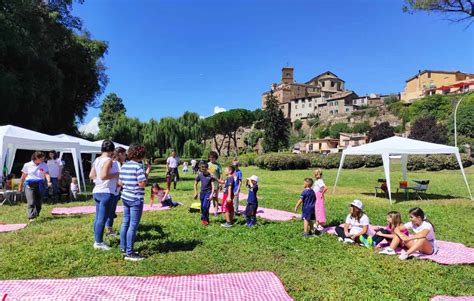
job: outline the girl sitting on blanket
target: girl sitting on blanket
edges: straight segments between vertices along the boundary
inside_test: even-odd
[[[421,208],[416,207],[409,210],[410,222],[401,225],[394,230],[397,235],[398,236],[393,238],[392,242],[401,243],[408,251],[402,250],[401,254],[399,257],[400,260],[405,260],[412,256],[412,254],[417,251],[423,254],[431,255],[437,252],[435,241],[435,229],[432,223],[426,218],[425,214]],[[409,236],[403,233],[407,230],[412,230],[415,234]]]
[[[151,191],[150,206],[153,206],[155,199],[158,199],[163,207],[167,207],[167,206],[171,207],[175,207],[182,204],[178,202],[173,202],[171,197],[169,194],[169,190],[161,188],[158,183],[154,183],[151,188]]]
[[[392,239],[398,236],[395,233],[395,229],[401,225],[402,225],[401,216],[400,212],[394,211],[390,211],[387,215],[387,226],[383,228],[383,227],[376,228],[374,229],[376,233],[373,237],[369,237],[366,246],[369,247],[374,247],[376,246],[385,239],[386,241],[390,243],[390,246],[379,252],[379,254],[383,254],[392,255],[396,254],[394,250],[399,246],[399,240],[394,240]],[[407,236],[409,231],[405,230],[401,232]]]
[[[367,239],[368,235],[367,235],[369,228],[369,219],[367,215],[363,212],[363,203],[357,199],[352,202],[350,206],[350,210],[345,222],[344,227],[338,226],[335,229],[336,233],[339,237],[339,241],[352,244],[356,242],[362,242],[362,240]]]

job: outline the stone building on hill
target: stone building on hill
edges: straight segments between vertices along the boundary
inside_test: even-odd
[[[266,105],[266,97],[272,92],[278,100],[280,108],[283,112],[285,117],[289,119],[293,122],[298,119],[305,120],[309,118],[313,115],[316,115],[323,119],[332,115],[337,115],[343,113],[350,113],[353,109],[352,101],[358,97],[356,93],[345,89],[345,82],[332,72],[327,71],[316,76],[304,83],[297,83],[294,79],[294,69],[291,67],[283,67],[281,81],[279,84],[273,83],[270,90],[262,94],[262,108],[265,109]]]

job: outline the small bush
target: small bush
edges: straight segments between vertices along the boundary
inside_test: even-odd
[[[425,168],[426,164],[426,156],[420,155],[416,155],[412,156],[408,156],[407,169],[412,171],[416,170],[420,170]]]
[[[346,156],[344,161],[343,168],[353,169],[363,167],[365,164],[365,160],[364,156]]]
[[[428,171],[436,171],[443,170],[445,167],[446,159],[447,159],[445,155],[431,155],[427,157],[425,161],[425,166]]]
[[[253,152],[251,153],[247,153],[239,156],[238,158],[241,166],[251,166],[255,165],[255,160],[258,156],[258,154]]]
[[[445,162],[445,168],[449,170],[455,170],[460,168],[456,158],[454,155],[448,155]],[[464,167],[468,167],[472,165],[473,164],[472,159],[467,156],[467,154],[461,154],[461,158],[463,166]]]
[[[339,154],[329,154],[325,156],[323,156],[322,165],[321,167],[325,169],[338,168],[339,166],[340,161],[341,157],[341,154],[337,153]]]
[[[365,166],[369,168],[371,168],[378,167],[383,165],[382,157],[378,155],[370,155],[365,157]]]
[[[260,168],[274,170],[302,169],[306,169],[310,167],[310,160],[302,156],[293,154],[268,153],[260,156],[255,159],[256,165]]]

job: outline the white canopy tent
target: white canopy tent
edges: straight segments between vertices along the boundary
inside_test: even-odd
[[[84,139],[69,135],[65,134],[60,134],[55,136],[65,141],[79,143],[80,153],[83,154],[91,154],[93,159],[91,160],[91,164],[97,153],[101,153],[101,147],[99,146],[94,142],[89,141]],[[85,177],[84,174],[83,170],[81,170],[81,174],[84,187],[84,191],[86,191],[85,187],[86,187]],[[60,156],[61,158],[62,156],[62,151]]]
[[[32,150],[49,150],[53,149],[62,152],[71,153],[73,157],[75,172],[78,177],[83,174],[82,162],[80,159],[80,147],[79,143],[65,140],[57,137],[10,125],[0,126],[0,170],[3,170],[5,163],[10,174],[17,149]],[[79,180],[79,188],[81,186]]]
[[[346,149],[342,153],[341,159],[333,190],[334,193],[344,162],[346,155],[381,155],[382,157],[385,176],[387,183],[388,193],[390,201],[392,204],[390,178],[390,158],[396,156],[401,157],[403,179],[407,180],[407,169],[408,155],[448,154],[454,154],[457,160],[467,188],[469,195],[472,201],[472,196],[469,185],[466,178],[458,148],[439,144],[430,143],[412,139],[394,136],[386,139],[363,145]]]
[[[114,144],[116,149],[118,147],[122,147],[127,150],[128,150],[129,146],[112,141]],[[92,143],[96,144],[95,145],[99,147],[99,149],[100,149],[104,140],[99,140]],[[94,161],[95,157],[95,156],[93,153],[92,161]]]

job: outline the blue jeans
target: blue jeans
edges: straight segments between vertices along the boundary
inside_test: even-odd
[[[171,198],[168,199],[161,202],[161,203],[163,207],[177,207],[179,204],[177,202],[173,202]]]
[[[113,195],[113,200],[109,216],[107,218],[106,223],[106,227],[111,228],[113,227],[114,220],[117,206],[118,202],[120,198],[120,194],[116,195]]]
[[[122,199],[123,207],[123,222],[121,226],[120,235],[120,245],[122,250],[125,250],[126,254],[129,255],[133,253],[133,246],[136,238],[136,234],[140,221],[143,210],[144,205],[143,201],[129,201]]]
[[[211,197],[211,192],[202,192],[200,193],[201,209],[201,220],[209,221],[209,212],[210,202],[209,198]]]
[[[55,178],[51,177],[52,188],[52,192],[54,196],[55,195],[59,194],[58,183],[58,178]]]
[[[107,218],[110,214],[112,207],[113,199],[114,195],[110,193],[93,193],[93,197],[96,203],[96,216],[94,224],[94,235],[96,243],[102,243],[103,239],[105,224]]]

